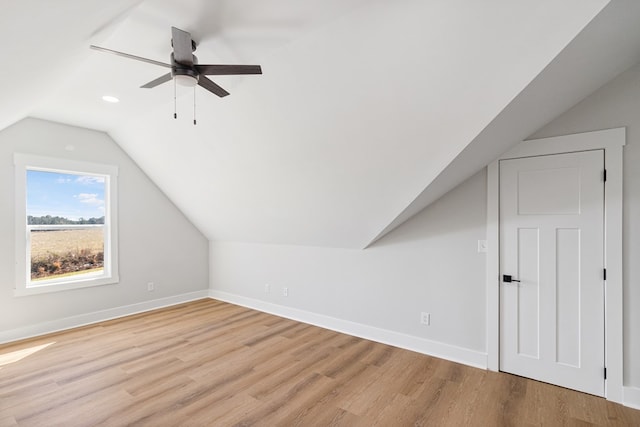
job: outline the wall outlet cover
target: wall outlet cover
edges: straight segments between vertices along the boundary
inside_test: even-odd
[[[425,325],[430,325],[430,313],[424,312],[421,313],[420,322]]]

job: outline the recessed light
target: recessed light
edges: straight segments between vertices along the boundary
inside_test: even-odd
[[[118,103],[119,101],[120,100],[116,97],[108,95],[104,95],[106,96],[102,96],[102,98],[105,102],[114,103]]]

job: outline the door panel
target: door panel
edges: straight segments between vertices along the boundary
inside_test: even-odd
[[[518,253],[521,254],[518,269],[520,280],[526,280],[529,286],[516,287],[518,319],[517,323],[518,355],[539,358],[539,328],[540,318],[538,283],[538,264],[539,242],[538,229],[530,228],[519,228],[518,233]]]
[[[598,150],[584,152],[506,160],[500,161],[500,256],[501,274],[512,275],[517,281],[500,283],[500,370],[598,395],[604,395],[604,280],[604,184],[602,177],[604,153]]]
[[[579,214],[579,170],[575,168],[557,168],[555,169],[533,170],[520,171],[518,175],[518,215],[557,214]]]
[[[556,243],[557,248],[556,255],[557,283],[556,289],[557,313],[563,314],[557,316],[556,335],[556,362],[579,368],[580,364],[579,343],[580,331],[580,279],[579,275],[580,251],[580,229],[557,229],[556,234]]]

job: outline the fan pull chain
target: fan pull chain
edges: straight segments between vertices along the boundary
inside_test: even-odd
[[[176,95],[177,91],[176,84],[176,80],[177,79],[173,78],[174,86],[174,119],[177,119],[177,97]]]
[[[196,119],[196,88],[194,85],[193,102],[194,100],[193,107],[193,122],[194,126],[197,124]]]

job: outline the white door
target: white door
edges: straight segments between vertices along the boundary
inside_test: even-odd
[[[604,173],[604,154],[602,150],[505,160],[500,162],[500,370],[600,396],[604,396]]]

